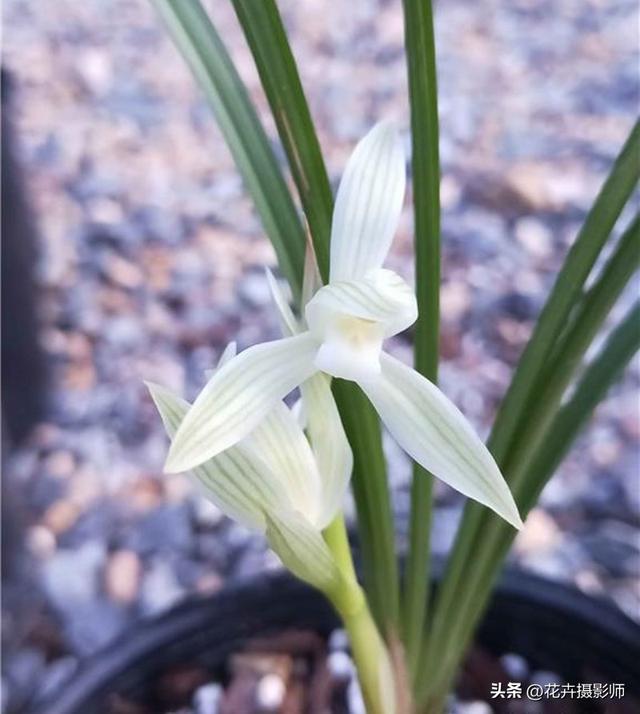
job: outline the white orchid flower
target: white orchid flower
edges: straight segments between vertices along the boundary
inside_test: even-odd
[[[167,472],[178,472],[195,467],[241,441],[288,393],[317,373],[355,381],[365,392],[392,436],[415,461],[458,491],[491,508],[518,529],[522,524],[515,502],[496,463],[465,417],[432,382],[382,350],[383,341],[407,328],[417,319],[417,304],[413,290],[399,275],[382,267],[399,220],[405,191],[405,158],[395,127],[385,123],[375,126],[357,146],[348,163],[336,197],[331,236],[330,282],[308,297],[304,311],[307,329],[302,333],[250,347],[225,364],[209,381],[178,428],[166,464]]]
[[[309,440],[295,416],[283,402],[278,402],[258,425],[236,444],[193,468],[194,479],[201,492],[230,517],[253,529],[266,534],[273,549],[292,572],[325,591],[337,586],[340,577],[333,558],[320,534],[340,510],[352,468],[352,454],[331,393],[329,379],[317,374],[302,388],[304,407],[309,423]],[[174,436],[192,405],[162,386],[146,383],[170,438]],[[224,352],[212,376],[236,355],[233,342]]]

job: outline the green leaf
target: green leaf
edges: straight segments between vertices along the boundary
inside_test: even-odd
[[[233,0],[233,5],[253,55],[263,88],[267,96],[303,207],[313,240],[319,265],[326,279],[329,263],[329,241],[332,207],[332,194],[319,144],[296,66],[278,10],[274,0]]]
[[[640,123],[636,123],[615,162],[609,175],[597,197],[576,240],[569,252],[528,344],[518,364],[510,386],[498,412],[489,442],[489,447],[508,480],[511,474],[504,467],[507,454],[515,434],[533,398],[537,396],[536,387],[554,349],[582,298],[584,285],[617,219],[638,181],[640,173],[640,163],[637,159],[640,148]],[[481,509],[470,503],[466,508],[439,592],[432,623],[432,631],[427,649],[433,656],[445,637],[456,611],[450,604],[463,596],[467,589],[462,579],[477,550],[478,536],[482,529],[484,515]]]
[[[404,21],[411,115],[412,151],[412,173],[415,231],[416,290],[418,303],[419,317],[415,327],[415,369],[435,383],[438,371],[440,263],[440,180],[438,111],[433,9],[431,0],[404,0]],[[403,603],[403,637],[409,669],[414,677],[426,618],[430,562],[430,534],[432,510],[432,477],[420,465],[414,464],[409,531],[409,546],[404,580]]]
[[[640,264],[640,218],[636,217],[619,240],[613,254],[590,289],[578,304],[577,314],[567,332],[561,333],[556,346],[550,351],[557,356],[550,365],[545,365],[544,378],[538,385],[538,390],[526,409],[522,428],[516,434],[511,448],[506,456],[503,468],[517,501],[524,513],[535,501],[551,474],[544,470],[532,471],[530,467],[540,452],[547,452],[549,441],[558,438],[554,431],[561,401],[594,339],[599,332],[616,301]],[[436,661],[433,687],[442,695],[442,684],[438,685],[438,677],[442,676],[447,684],[452,674],[451,669],[458,661],[462,653],[459,631],[474,624],[479,616],[479,594],[489,589],[497,576],[501,562],[513,538],[512,534],[484,514],[473,512],[474,520],[465,524],[451,558],[458,578],[457,590],[447,580],[447,608],[434,626],[428,649],[426,666]],[[442,657],[441,645],[449,653],[447,657]],[[482,549],[473,546],[482,538]]]
[[[208,17],[199,0],[152,0],[178,47],[204,91],[216,115],[219,125],[276,252],[281,270],[288,279],[295,297],[300,295],[304,259],[305,239],[302,224],[271,147],[246,90],[217,32]]]
[[[526,511],[535,505],[543,488],[562,460],[597,406],[605,397],[608,391],[621,375],[624,369],[640,348],[640,300],[630,310],[607,340],[605,345],[587,367],[569,400],[558,412],[548,429],[544,449],[539,449],[527,465],[525,481],[531,486],[521,500],[522,509]],[[494,521],[484,534],[489,538],[483,544],[483,551],[490,555],[480,576],[467,584],[473,593],[466,612],[456,611],[456,621],[447,629],[448,645],[438,651],[436,671],[431,671],[428,706],[436,709],[446,696],[462,655],[466,650],[490,596],[502,562],[512,542],[511,537],[495,537],[507,535],[500,523]],[[456,608],[457,602],[450,602],[449,607]],[[421,702],[425,700],[423,687]],[[426,660],[424,666],[429,666]]]
[[[573,309],[581,297],[583,287],[615,224],[640,177],[640,121],[634,127],[593,205],[580,232],[566,258],[550,295],[537,322],[534,332],[520,360],[511,384],[499,411],[491,437],[491,448],[499,463],[503,460],[514,434],[519,426],[536,386],[538,378],[555,343],[568,321]]]
[[[536,474],[537,485],[527,494],[525,508],[529,508],[535,504],[540,489],[546,482],[546,477],[554,473],[575,439],[597,406],[621,375],[624,369],[640,348],[640,301],[637,301],[608,339],[605,345],[588,366],[579,381],[572,396],[560,410],[548,431],[548,437],[545,441],[545,448],[539,450],[527,469],[530,474]]]

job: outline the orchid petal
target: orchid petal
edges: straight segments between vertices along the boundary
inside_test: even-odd
[[[242,444],[261,457],[276,476],[287,494],[294,509],[305,515],[313,525],[317,525],[322,503],[320,474],[310,445],[295,417],[283,402],[279,402],[261,423],[243,440]]]
[[[215,368],[211,369],[208,369],[204,371],[206,379],[209,380],[215,373],[219,369],[227,362],[236,356],[237,352],[237,345],[235,341],[231,341],[233,342],[228,343],[221,355]]]
[[[271,271],[267,268],[265,270],[269,288],[280,319],[280,323],[282,331],[285,336],[292,336],[300,332],[297,321],[291,309],[288,301],[283,291]]]
[[[221,368],[224,364],[234,358],[237,354],[237,343],[234,341],[230,341],[227,345],[223,351],[218,361],[217,365],[217,369]]]
[[[248,527],[264,532],[266,528],[264,509],[275,510],[284,506],[289,507],[289,499],[286,492],[266,465],[255,453],[240,446],[235,446],[193,469],[192,474],[195,483],[202,494],[218,506],[223,513]],[[190,407],[189,403],[162,386],[150,383],[146,383],[170,438],[174,436]]]
[[[389,337],[402,331],[414,323],[418,315],[416,298],[413,289],[395,272],[385,269],[370,270],[361,280],[334,282],[320,289],[306,307],[306,319],[311,330],[321,338],[327,325],[335,316],[342,315],[352,316],[371,322],[381,323],[384,337]]]
[[[242,352],[224,365],[215,373],[197,398],[178,429],[170,449],[165,470],[170,473],[188,470],[204,462],[237,443],[258,425],[281,399],[315,372],[313,360],[318,347],[317,342],[308,332],[300,335],[272,342],[256,345]]]
[[[282,510],[267,514],[267,536],[270,546],[279,557],[286,568],[299,578],[309,583],[325,593],[337,592],[341,588],[342,577],[334,558],[325,542],[319,529],[315,528],[300,514],[294,511]]]
[[[395,127],[389,123],[382,123],[375,126],[358,144],[348,162],[337,193],[332,223],[331,242],[330,281],[360,279],[371,269],[380,268],[386,257],[399,221],[405,190],[405,155]]]
[[[416,461],[433,474],[460,492],[492,509],[517,529],[523,526],[510,490],[491,454],[463,415],[438,388],[417,372],[384,352],[381,357],[381,376],[359,384],[373,404],[387,428],[403,449]]]
[[[353,455],[342,424],[339,413],[331,392],[331,380],[325,374],[316,374],[301,385],[302,398],[307,418],[308,434],[322,480],[322,508],[319,521],[320,528],[326,527],[333,519],[342,506],[353,468]]]
[[[315,294],[323,285],[318,266],[315,251],[309,234],[307,240],[304,266],[301,299],[301,306],[304,307]]]
[[[307,415],[305,407],[302,398],[298,398],[291,406],[291,411],[298,424],[302,430],[306,430],[307,426]]]

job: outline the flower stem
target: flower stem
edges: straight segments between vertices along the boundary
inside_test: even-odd
[[[324,532],[324,538],[333,554],[343,577],[341,590],[327,594],[343,621],[349,637],[352,655],[357,672],[366,708],[368,714],[395,714],[397,710],[395,702],[396,696],[393,672],[388,651],[376,626],[363,591],[357,580],[343,515],[339,514]]]

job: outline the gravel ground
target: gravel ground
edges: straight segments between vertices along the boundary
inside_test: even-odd
[[[147,3],[140,0],[37,1],[6,0],[4,57],[17,83],[16,123],[41,236],[42,343],[53,365],[52,414],[10,458],[5,472],[24,516],[26,546],[17,575],[5,586],[3,701],[16,710],[39,690],[55,687],[83,659],[139,618],[163,610],[190,592],[215,592],[227,578],[278,565],[259,539],[225,520],[214,507],[194,497],[184,477],[161,475],[167,440],[140,380],[154,379],[193,397],[203,382],[203,374],[231,338],[243,347],[278,334],[261,267],[275,261],[209,110]],[[484,434],[559,266],[637,111],[637,6],[630,0],[516,0],[450,1],[437,7],[441,107],[443,180],[442,386]],[[606,593],[631,615],[639,617],[638,387],[640,364],[629,369],[547,489],[517,541],[512,557],[527,567],[595,593]],[[355,141],[380,117],[408,124],[400,2],[361,0],[343,3],[281,1],[332,178],[336,180]],[[213,14],[261,109],[266,109],[253,66],[228,3],[216,3]],[[462,503],[451,491],[439,485],[434,550],[444,553],[451,541]],[[409,278],[412,272],[410,196],[389,264]],[[406,511],[408,465],[393,444],[388,444],[398,513]],[[408,344],[399,340],[393,347],[407,357]]]

